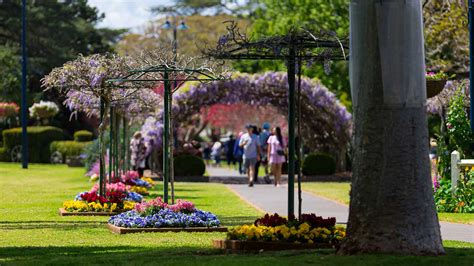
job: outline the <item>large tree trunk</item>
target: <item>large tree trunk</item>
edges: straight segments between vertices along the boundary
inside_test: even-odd
[[[339,249],[339,254],[374,253],[427,254],[436,255],[444,253],[431,185],[429,158],[429,144],[425,106],[426,99],[424,70],[424,54],[422,26],[421,4],[419,0],[379,0],[351,0],[351,47],[350,64],[355,126],[353,176],[347,238]]]

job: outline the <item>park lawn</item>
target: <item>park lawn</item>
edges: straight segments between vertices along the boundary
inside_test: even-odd
[[[303,182],[302,185],[302,189],[315,195],[330,199],[345,205],[349,205],[350,198],[349,194],[350,188],[350,182]],[[474,225],[474,213],[438,213],[439,220],[442,221],[457,223],[472,224]]]
[[[224,238],[226,233],[159,233],[118,235],[112,234],[104,227],[108,217],[61,217],[56,214],[63,200],[72,199],[77,192],[88,190],[92,186],[83,175],[83,169],[71,168],[61,165],[30,165],[30,169],[24,170],[17,164],[0,163],[0,187],[3,191],[0,195],[0,265],[12,263],[17,264],[147,264],[180,265],[292,265],[318,264],[323,265],[440,265],[444,264],[471,265],[474,260],[474,244],[450,241],[445,241],[447,256],[437,257],[420,257],[377,255],[351,256],[335,256],[332,250],[270,252],[264,252],[260,254],[230,255],[211,248],[211,240]],[[228,226],[251,222],[261,214],[241,200],[222,184],[208,184],[176,183],[176,197],[191,200],[196,203],[197,207],[214,212]],[[159,196],[160,186],[151,193],[151,197]]]

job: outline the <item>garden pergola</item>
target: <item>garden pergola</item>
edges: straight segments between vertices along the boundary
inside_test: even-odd
[[[288,216],[294,215],[294,191],[295,161],[296,157],[301,162],[301,146],[300,152],[296,153],[295,116],[297,114],[296,109],[295,97],[296,81],[296,74],[298,74],[298,103],[300,99],[301,66],[303,62],[324,62],[325,68],[329,68],[331,61],[338,60],[346,60],[348,47],[345,43],[338,39],[335,33],[321,31],[318,33],[313,33],[305,29],[298,30],[294,29],[289,30],[287,34],[274,36],[265,37],[258,40],[253,40],[245,34],[240,32],[235,22],[231,22],[227,28],[228,34],[221,36],[215,48],[207,49],[204,53],[211,57],[219,59],[240,60],[282,60],[287,64],[288,80],[288,135],[289,139],[288,146]],[[299,162],[298,171],[298,185],[299,215],[301,215],[301,164]],[[301,132],[301,119],[298,119],[298,132]],[[299,139],[302,136],[298,134]]]
[[[131,69],[126,76],[110,79],[106,82],[126,87],[132,86],[135,87],[147,87],[163,82],[164,88],[164,111],[163,122],[164,126],[163,135],[163,198],[165,203],[168,203],[168,183],[171,182],[171,200],[174,205],[174,185],[173,162],[173,157],[172,132],[172,95],[179,87],[183,83],[187,81],[192,81],[205,82],[219,80],[226,78],[221,74],[216,72],[211,68],[206,66],[196,67],[181,67],[175,63],[163,64],[149,66],[142,68]],[[174,54],[173,62],[179,61]],[[172,82],[176,85],[172,87]]]

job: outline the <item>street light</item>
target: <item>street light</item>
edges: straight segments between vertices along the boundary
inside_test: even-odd
[[[474,57],[474,23],[473,25],[474,13],[473,4],[474,0],[469,0],[469,5],[468,3],[469,11],[469,17],[470,47],[469,45],[470,53],[469,75],[470,83],[470,108],[470,122],[471,132],[474,132],[474,90],[472,86],[474,79],[474,61],[473,63]]]
[[[173,136],[172,115],[171,111],[172,109],[172,95],[178,84],[176,78],[173,78],[173,85],[171,89],[169,85],[168,74],[169,73],[165,72],[164,96],[164,125],[163,148],[164,146],[163,155],[163,170],[164,192],[164,199],[167,204],[168,202],[168,181],[171,181],[171,194],[172,204],[174,204],[174,188],[173,157],[173,143],[176,143]],[[173,60],[175,64],[177,60],[177,49],[178,45],[177,38],[177,30],[185,30],[189,28],[182,19],[178,25],[177,25],[175,16],[173,16],[171,22],[167,18],[165,22],[161,27],[164,30],[173,30]]]
[[[175,59],[176,61],[177,53],[177,45],[178,47],[177,38],[177,31],[180,30],[186,30],[190,28],[186,25],[184,20],[181,20],[179,24],[176,24],[176,18],[174,15],[171,22],[167,17],[165,23],[160,27],[165,30],[169,30],[172,29],[173,31],[173,51]]]

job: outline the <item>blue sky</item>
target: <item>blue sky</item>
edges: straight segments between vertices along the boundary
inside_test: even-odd
[[[156,15],[151,15],[150,8],[157,5],[169,4],[173,3],[168,0],[88,0],[89,4],[98,8],[100,12],[105,13],[106,17],[97,27],[122,28],[129,28],[133,31],[140,31],[140,26],[145,24],[148,21],[156,17]]]

